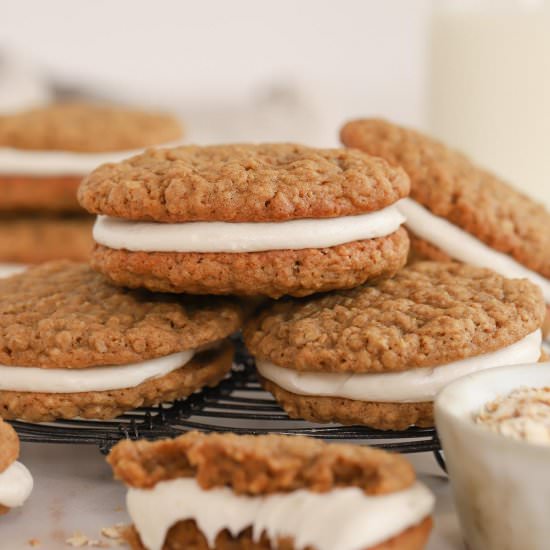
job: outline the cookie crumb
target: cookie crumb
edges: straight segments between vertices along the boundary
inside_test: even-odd
[[[32,538],[28,540],[27,543],[29,546],[34,548],[39,547],[41,546],[41,542],[40,540],[35,538]]]
[[[77,547],[100,548],[108,548],[124,546],[127,544],[122,537],[122,531],[125,527],[124,524],[117,524],[111,527],[105,527],[101,529],[101,535],[106,538],[111,539],[109,542],[95,539],[91,539],[82,533],[78,532],[73,533],[73,535],[65,541],[68,546]]]
[[[88,537],[83,534],[79,532],[75,532],[72,536],[66,539],[66,544],[73,547],[82,547],[87,546],[89,541]]]
[[[108,527],[103,527],[101,530],[101,535],[106,538],[120,540],[122,536],[122,531],[124,527],[124,524],[115,524],[114,526]]]

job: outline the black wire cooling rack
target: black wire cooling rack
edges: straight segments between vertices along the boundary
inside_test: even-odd
[[[263,391],[256,377],[253,360],[239,345],[231,375],[214,388],[207,388],[183,400],[155,407],[137,409],[111,421],[75,420],[62,420],[50,423],[31,423],[20,421],[11,422],[23,442],[31,442],[97,445],[106,454],[115,443],[124,438],[136,439],[140,438],[153,439],[172,437],[191,430],[224,432],[229,431],[241,434],[257,434],[276,433],[294,435],[303,435],[330,440],[350,441],[380,447],[402,453],[433,452],[439,465],[444,469],[439,440],[434,428],[412,428],[402,431],[380,431],[361,426],[345,426],[329,424],[316,424],[290,419],[269,393]]]

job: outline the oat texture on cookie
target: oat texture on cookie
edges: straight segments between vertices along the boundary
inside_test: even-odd
[[[110,286],[101,275],[93,271],[88,265],[66,261],[58,261],[44,264],[8,279],[0,280],[0,363],[6,365],[51,368],[79,368],[136,363],[213,343],[226,337],[239,328],[242,320],[242,305],[232,298],[198,298],[176,295],[155,295],[145,291],[135,291]]]
[[[496,250],[509,255],[521,264],[550,279],[550,235],[547,229],[550,225],[550,213],[540,204],[518,191],[512,186],[495,175],[480,167],[467,157],[438,141],[411,129],[401,127],[384,120],[376,119],[365,119],[348,122],[341,130],[341,139],[345,145],[384,158],[393,165],[403,167],[411,180],[411,198],[427,208],[430,212],[451,222]]]
[[[90,174],[81,185],[78,196],[81,205],[91,213],[107,215],[126,219],[164,222],[213,221],[245,222],[250,221],[278,221],[303,218],[320,218],[344,216],[376,211],[395,202],[409,193],[409,181],[402,168],[390,166],[385,160],[354,151],[343,149],[316,149],[294,144],[266,144],[258,145],[242,144],[214,146],[185,146],[169,149],[151,150],[122,162],[102,166]]]
[[[173,116],[112,105],[77,102],[66,102],[47,105],[26,111],[0,117],[0,147],[42,151],[69,151],[85,153],[132,150],[174,141],[181,138],[182,132],[181,124]]]
[[[497,350],[518,341],[540,328],[544,318],[546,309],[540,289],[526,280],[507,279],[489,270],[455,263],[420,262],[398,272],[395,277],[353,289],[296,301],[284,300],[267,307],[244,328],[246,345],[257,358],[298,371],[362,373],[397,372],[422,367],[432,367]]]

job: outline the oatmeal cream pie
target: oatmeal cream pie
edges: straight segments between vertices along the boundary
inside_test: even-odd
[[[19,211],[77,212],[81,210],[75,197],[81,178],[102,163],[120,160],[149,146],[158,145],[180,139],[182,131],[178,121],[171,116],[121,107],[89,103],[59,103],[0,117],[0,183],[2,190],[0,201],[0,213]]]
[[[345,145],[382,157],[392,164],[402,166],[411,178],[411,197],[400,202],[400,209],[407,219],[406,225],[411,235],[411,252],[416,257],[441,261],[452,259],[494,270],[507,277],[526,278],[540,286],[550,310],[550,215],[546,209],[493,174],[476,165],[464,155],[427,136],[382,120],[366,119],[349,122],[341,129],[341,139]]]
[[[424,427],[433,426],[433,399],[440,389],[454,379],[481,370],[499,366],[536,362],[541,355],[541,330],[545,309],[540,289],[527,280],[507,279],[489,270],[457,263],[419,262],[403,269],[393,278],[349,290],[306,299],[281,301],[264,309],[245,328],[245,343],[256,358],[257,368],[266,389],[271,392],[291,417],[315,421],[366,425],[380,429],[400,430],[413,425]]]
[[[403,170],[361,152],[342,149],[315,149],[291,144],[192,146],[150,151],[120,163],[103,165],[89,175],[79,188],[79,201],[88,211],[99,215],[94,231],[96,245],[91,264],[116,284],[159,291],[201,294],[230,294],[279,296],[287,294],[298,296],[334,289],[353,287],[375,277],[391,275],[405,263],[408,250],[408,239],[396,203],[408,194],[409,182]]]
[[[233,348],[226,338],[239,328],[242,320],[242,307],[231,298],[195,297],[156,294],[113,287],[85,264],[60,261],[47,263],[0,281],[0,417],[38,421],[77,417],[107,419],[139,406],[148,406],[186,396],[205,385],[214,385],[227,374],[231,366]]]
[[[0,184],[2,191],[0,198],[0,268],[7,264],[30,264],[57,259],[88,260],[93,244],[91,233],[93,218],[82,210],[76,198],[77,189],[82,177],[103,162],[120,160],[149,146],[173,141],[181,137],[181,130],[177,121],[170,116],[107,105],[74,103],[50,105],[11,115],[0,116]]]
[[[29,471],[24,465],[17,461],[19,454],[20,448],[18,436],[12,427],[0,419],[0,515],[9,511],[9,509],[22,506],[29,496],[33,488],[33,479]]]
[[[431,515],[434,503],[433,494],[416,479],[413,467],[401,456],[367,447],[326,443],[306,437],[274,435],[260,436],[240,436],[232,434],[206,435],[192,432],[172,440],[123,442],[114,447],[108,458],[116,477],[128,485],[127,508],[134,525],[124,534],[133,550],[173,550],[187,548],[202,550],[377,550],[419,550],[425,547],[431,528]]]

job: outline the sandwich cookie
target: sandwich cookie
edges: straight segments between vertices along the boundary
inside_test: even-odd
[[[286,294],[300,296],[333,289],[353,287],[375,277],[391,275],[405,263],[408,250],[408,237],[401,225],[404,219],[395,204],[408,194],[409,182],[404,170],[392,167],[385,161],[360,152],[343,149],[324,150],[289,144],[195,146],[149,151],[123,162],[99,167],[84,180],[79,190],[79,201],[89,212],[100,215],[94,229],[95,248],[91,264],[116,284],[159,291],[201,294],[234,294],[279,297]]]
[[[207,550],[387,550],[396,549],[418,550],[423,549],[430,533],[434,497],[426,487],[416,480],[413,468],[402,456],[366,447],[328,443],[304,437],[275,435],[261,436],[239,436],[232,434],[205,435],[192,432],[174,439],[154,442],[140,441],[123,441],[113,448],[108,458],[116,477],[128,485],[127,506],[133,525],[125,533],[132,550],[173,550],[183,548]]]
[[[540,288],[525,280],[507,279],[489,270],[455,263],[419,262],[403,269],[393,278],[354,289],[296,301],[287,300],[267,307],[248,323],[244,332],[247,347],[256,358],[257,369],[266,389],[272,393],[290,417],[322,422],[366,425],[377,429],[400,430],[413,425],[424,427],[433,426],[433,399],[447,383],[473,372],[498,366],[537,362],[541,353],[541,326],[546,311]]]
[[[88,103],[59,103],[0,117],[0,183],[2,187],[2,196],[0,200],[0,212],[28,211],[81,212],[75,196],[81,178],[102,163],[118,161],[149,146],[158,145],[180,139],[182,134],[181,126],[176,119],[168,115],[147,112],[120,107]]]
[[[91,230],[93,219],[81,209],[76,198],[76,192],[82,177],[101,163],[120,160],[145,147],[175,140],[181,138],[181,129],[178,122],[170,116],[112,106],[78,103],[66,103],[51,105],[11,115],[0,116],[0,183],[2,190],[0,201],[0,263],[36,263],[57,259],[88,260],[92,246]]]
[[[494,175],[476,165],[464,155],[427,136],[382,120],[368,119],[349,122],[341,129],[341,139],[345,145],[382,157],[392,164],[402,166],[411,178],[411,197],[400,202],[400,210],[407,217],[406,225],[411,237],[411,251],[414,258],[442,261],[453,259],[466,263],[492,269],[506,277],[527,278],[542,289],[546,304],[550,303],[550,214],[545,208]],[[550,331],[550,315],[547,324]]]
[[[145,291],[133,291],[110,286],[102,277],[84,264],[60,261],[47,263],[0,281],[0,417],[38,421],[77,417],[107,419],[137,407],[153,405],[184,397],[207,385],[215,385],[231,369],[233,348],[226,338],[240,327],[242,319],[241,306],[230,298],[203,298],[199,300],[189,296],[155,295]]]
[[[4,514],[13,508],[22,506],[29,496],[33,488],[33,479],[27,468],[17,460],[19,456],[20,448],[18,436],[12,427],[0,419],[0,515]]]

